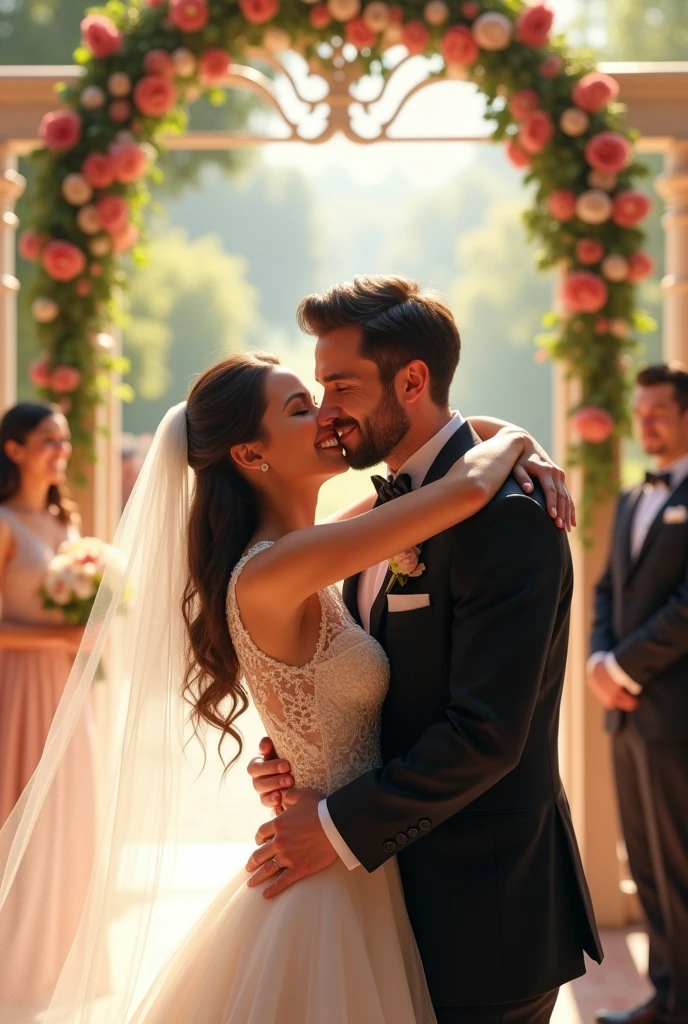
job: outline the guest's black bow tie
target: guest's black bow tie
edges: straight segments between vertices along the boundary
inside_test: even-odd
[[[647,472],[645,476],[645,483],[651,486],[654,486],[662,484],[669,488],[671,487],[671,480],[672,482],[671,474],[667,472],[663,473],[657,473]]]
[[[379,502],[384,503],[391,500],[408,493],[412,490],[412,484],[410,474],[403,473],[395,478],[391,475],[386,479],[379,475],[373,475],[371,478],[377,492]]]

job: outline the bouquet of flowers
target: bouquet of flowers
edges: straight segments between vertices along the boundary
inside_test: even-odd
[[[60,545],[55,556],[49,564],[41,592],[43,607],[47,609],[58,610],[62,613],[66,622],[71,625],[82,625],[87,622],[93,607],[97,591],[102,581],[106,568],[114,568],[120,575],[124,570],[119,552],[113,547],[96,538],[87,537],[72,541],[67,541]]]

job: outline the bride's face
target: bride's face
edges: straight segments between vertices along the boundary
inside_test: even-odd
[[[261,448],[263,460],[275,475],[292,478],[308,478],[326,480],[349,469],[342,448],[332,427],[318,426],[318,407],[304,382],[288,369],[277,366],[269,372],[266,383],[267,406],[262,422],[265,438]]]

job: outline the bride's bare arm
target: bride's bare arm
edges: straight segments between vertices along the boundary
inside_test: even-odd
[[[334,513],[318,522],[318,525],[322,525],[342,522],[356,517],[372,509],[377,497],[376,492],[373,490],[350,505],[338,510]]]
[[[441,480],[349,520],[306,528],[289,534],[250,560],[238,581],[239,603],[248,611],[275,614],[284,621],[312,595],[343,578],[355,574],[472,516],[488,503],[509,475],[524,446],[524,433],[514,429],[504,429],[488,441],[471,449]]]
[[[551,459],[543,446],[531,434],[526,434],[524,449],[513,470],[514,477],[525,493],[533,492],[533,480],[537,479],[543,491],[550,516],[555,519],[561,519],[569,529],[576,524],[575,507],[566,488],[564,471]],[[489,440],[503,429],[520,429],[513,423],[489,416],[471,416],[468,422],[483,442]],[[343,508],[324,519],[323,523],[341,522],[355,517],[372,508],[376,499],[375,491],[371,492],[351,505]]]

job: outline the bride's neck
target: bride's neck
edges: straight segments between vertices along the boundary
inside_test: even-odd
[[[314,526],[319,488],[295,493],[263,494],[262,508],[256,533],[256,538],[275,540],[292,532],[309,527]]]

